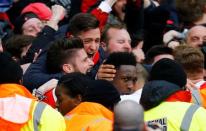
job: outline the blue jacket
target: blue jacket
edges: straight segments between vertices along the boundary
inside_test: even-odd
[[[36,40],[35,38],[35,43],[32,44],[33,48],[31,48],[31,53],[32,55],[34,51],[35,53],[35,49],[42,49],[42,53],[40,54],[38,58],[35,62],[31,64],[25,73],[23,77],[23,85],[27,87],[28,90],[32,92],[33,90],[33,89],[37,88],[46,82],[53,78],[58,79],[64,74],[59,73],[57,74],[50,74],[47,72],[46,65],[46,55],[47,50],[49,47],[51,43],[54,39],[54,38],[56,31],[54,30],[50,27],[46,26],[43,30],[38,36]]]

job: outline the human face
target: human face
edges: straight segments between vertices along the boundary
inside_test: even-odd
[[[108,43],[106,44],[107,46],[107,53],[110,54],[114,52],[131,52],[132,48],[131,50],[131,39],[128,32],[124,29],[120,29],[112,28],[110,29],[109,29],[107,33],[108,37]]]
[[[75,57],[76,57],[74,61],[75,61],[74,64],[74,71],[77,71],[82,73],[85,74],[90,71],[94,64],[92,60],[89,58],[84,49],[82,49],[78,51]]]
[[[77,106],[80,102],[79,103],[77,98],[74,98],[68,95],[67,91],[64,87],[58,86],[57,87],[55,91],[55,94],[57,98],[56,105],[56,107],[61,114],[64,115],[65,115]]]
[[[79,36],[83,41],[84,47],[84,48],[86,52],[90,58],[94,56],[94,54],[98,51],[100,43],[100,29],[98,28],[94,29],[91,29],[87,31],[81,32]]]
[[[202,47],[204,42],[206,42],[206,27],[202,26],[196,26],[190,29],[186,38],[186,43],[190,46],[195,48],[199,48]]]
[[[36,18],[32,18],[28,20],[23,24],[22,29],[24,35],[27,35],[36,37],[38,33],[42,30],[43,26],[42,22],[38,19]]]
[[[131,65],[121,65],[119,69],[117,71],[114,79],[113,82],[114,85],[120,93],[121,94],[130,94],[134,92],[135,90],[135,85],[137,81],[137,71],[135,66]]]

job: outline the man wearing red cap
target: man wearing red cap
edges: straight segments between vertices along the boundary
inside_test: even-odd
[[[20,33],[26,35],[30,35],[36,37],[39,32],[41,32],[44,26],[44,21],[48,21],[52,19],[52,12],[55,12],[51,10],[50,9],[50,8],[45,5],[46,4],[36,2],[38,3],[34,3],[30,4],[23,9],[21,13],[21,16],[18,17],[16,21],[15,28],[15,33]]]
[[[37,15],[40,20],[46,20],[46,21],[50,20],[51,16],[52,16],[52,12],[50,8],[45,5],[44,3],[36,2],[37,3],[32,3],[27,6],[22,10],[21,14],[22,14],[26,13],[31,12]]]

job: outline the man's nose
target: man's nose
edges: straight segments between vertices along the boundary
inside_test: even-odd
[[[132,92],[134,89],[134,82],[131,80],[127,82],[127,88],[129,92]]]

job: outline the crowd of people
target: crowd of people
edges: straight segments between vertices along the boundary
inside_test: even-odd
[[[0,0],[0,131],[106,131],[202,131],[206,130],[206,84],[206,0]]]

